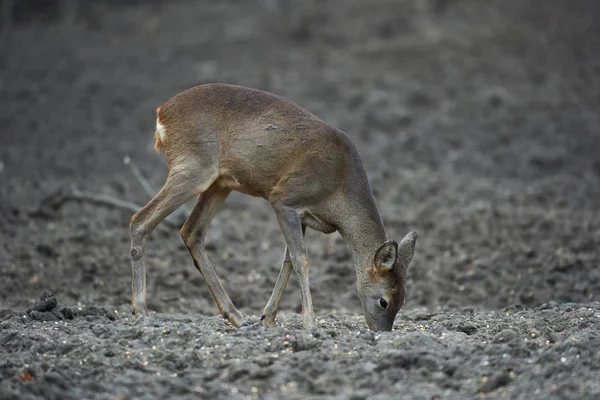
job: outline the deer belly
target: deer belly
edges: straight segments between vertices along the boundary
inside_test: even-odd
[[[265,194],[259,189],[247,183],[239,181],[235,176],[227,175],[223,175],[219,177],[215,183],[221,188],[228,189],[256,197],[261,197],[265,198]]]
[[[322,232],[327,234],[335,232],[338,229],[333,225],[326,222],[308,210],[305,210],[303,215],[302,222],[305,225],[317,231]]]

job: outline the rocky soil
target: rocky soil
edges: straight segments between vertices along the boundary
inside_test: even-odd
[[[595,0],[538,2],[519,0],[414,0],[297,2],[127,1],[100,0],[69,11],[66,2],[17,2],[11,19],[3,18],[0,44],[0,398],[38,399],[127,398],[373,398],[442,399],[486,398],[592,399],[600,396],[600,256],[600,6]],[[361,314],[349,252],[340,237],[307,232],[311,270],[311,287],[320,327],[311,331],[300,330],[300,293],[293,279],[285,293],[278,328],[231,328],[220,317],[174,226],[159,226],[150,242],[148,290],[152,320],[133,322],[130,316],[129,211],[69,198],[73,188],[143,204],[149,199],[123,160],[127,155],[158,190],[167,174],[163,157],[153,152],[154,109],[173,95],[196,84],[217,81],[261,88],[292,99],[349,134],[359,148],[390,238],[399,239],[412,229],[421,235],[408,278],[408,297],[391,333],[369,333]],[[276,279],[285,246],[267,202],[233,193],[210,231],[208,252],[234,303],[253,321],[258,320]]]

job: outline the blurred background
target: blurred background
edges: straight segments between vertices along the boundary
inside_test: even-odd
[[[72,188],[142,204],[150,200],[122,159],[128,155],[158,191],[167,173],[164,157],[153,153],[155,108],[180,91],[206,82],[225,82],[267,90],[289,98],[348,133],[359,148],[390,238],[400,239],[411,229],[421,234],[408,281],[407,308],[454,309],[467,306],[500,309],[517,304],[529,307],[552,301],[600,301],[600,83],[600,3],[595,0],[376,0],[264,0],[260,1],[122,0],[1,0],[0,9],[0,308],[27,308],[43,290],[52,290],[62,304],[128,305],[130,301],[129,211],[65,199]],[[237,306],[247,314],[260,315],[276,279],[285,247],[272,212],[264,200],[232,193],[209,233],[208,247],[213,264]],[[160,312],[218,313],[175,228],[163,225],[156,230],[148,248],[149,309]],[[360,313],[350,254],[339,237],[308,232],[312,290],[317,313]],[[288,287],[281,310],[299,312],[300,294],[294,278]]]

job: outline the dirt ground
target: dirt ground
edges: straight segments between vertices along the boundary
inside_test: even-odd
[[[0,399],[264,398],[439,399],[490,398],[591,399],[600,397],[600,149],[600,4],[596,1],[463,0],[303,1],[94,1],[70,13],[57,2],[29,2],[46,6],[43,16],[17,1],[11,25],[4,20],[0,41]],[[132,322],[128,223],[131,212],[85,202],[59,201],[72,188],[144,204],[148,198],[122,159],[128,155],[157,189],[167,175],[163,157],[153,152],[154,109],[179,91],[205,82],[226,82],[264,89],[288,97],[349,134],[359,149],[390,238],[400,239],[412,229],[421,235],[407,281],[407,302],[390,334],[369,332],[362,316],[350,255],[342,240],[308,231],[311,286],[320,327],[310,331],[300,330],[300,294],[295,280],[289,281],[276,328],[231,328],[221,318],[175,227],[157,228],[148,247],[148,294],[152,320]],[[273,215],[266,201],[232,193],[208,235],[208,252],[235,304],[253,321],[257,321],[274,285],[285,246]]]

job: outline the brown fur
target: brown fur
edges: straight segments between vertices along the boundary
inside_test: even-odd
[[[195,87],[177,95],[157,109],[157,120],[165,129],[163,138],[156,132],[154,149],[165,152],[169,174],[163,190],[131,219],[134,310],[136,314],[145,313],[145,264],[143,260],[144,246],[154,227],[168,215],[191,197],[200,194],[198,203],[182,229],[182,236],[195,264],[202,274],[219,309],[234,326],[241,326],[244,317],[234,306],[219,280],[204,250],[204,237],[212,220],[232,190],[266,199],[274,209],[287,246],[281,271],[272,295],[265,309],[264,324],[272,325],[292,267],[298,275],[302,299],[302,318],[304,327],[315,326],[315,320],[308,280],[308,260],[302,234],[307,226],[327,234],[338,230],[352,251],[358,282],[359,293],[369,326],[374,329],[391,329],[394,317],[405,298],[390,298],[390,307],[386,315],[381,314],[372,300],[387,293],[404,292],[392,290],[398,283],[397,275],[404,275],[405,269],[393,267],[398,253],[397,243],[386,240],[385,230],[357,149],[347,135],[293,102],[274,94],[233,85],[209,84]],[[387,246],[381,254],[388,272],[385,276],[374,277],[368,270],[376,263],[375,252],[382,246]],[[411,259],[416,238],[415,234],[405,243]]]

